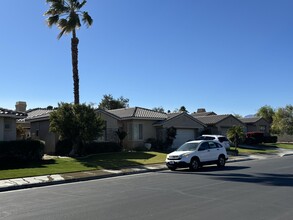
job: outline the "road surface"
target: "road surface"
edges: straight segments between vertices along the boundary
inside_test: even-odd
[[[13,191],[0,193],[0,219],[26,220],[53,219],[77,219],[81,220],[92,219],[128,219],[206,219],[227,219],[248,220],[261,219],[268,220],[272,219],[287,220],[293,218],[293,156],[286,157],[247,161],[227,164],[226,169],[220,170],[214,166],[206,167],[196,172],[191,172],[186,169],[175,171],[164,171],[132,175],[75,183]]]

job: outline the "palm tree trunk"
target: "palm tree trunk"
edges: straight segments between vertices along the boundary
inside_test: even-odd
[[[79,104],[79,82],[78,65],[78,47],[79,39],[76,37],[76,33],[74,29],[72,33],[73,35],[71,40],[71,44],[72,60],[73,75],[74,89],[74,104]]]

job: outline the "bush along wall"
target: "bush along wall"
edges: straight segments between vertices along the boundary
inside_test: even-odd
[[[13,159],[27,161],[37,161],[42,160],[42,159],[44,155],[44,151],[45,143],[41,141],[35,140],[18,140],[16,141],[4,141],[0,142],[0,158],[5,159]]]

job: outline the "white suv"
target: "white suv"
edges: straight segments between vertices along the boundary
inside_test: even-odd
[[[220,142],[226,149],[229,149],[230,147],[230,142],[225,136],[221,135],[209,135],[205,134],[207,135],[203,135],[196,138],[195,140],[212,140]]]
[[[225,148],[219,143],[215,141],[201,140],[196,140],[194,141],[190,141],[185,143],[181,146],[175,151],[167,155],[166,162],[167,167],[171,170],[176,170],[177,168],[181,168],[188,167],[192,170],[196,170],[203,165],[208,164],[216,164],[220,167],[224,167],[227,160],[228,160],[228,156]]]

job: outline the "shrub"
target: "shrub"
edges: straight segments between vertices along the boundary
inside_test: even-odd
[[[42,160],[44,153],[44,149],[45,145],[44,142],[36,140],[19,140],[15,141],[6,141],[0,142],[0,157],[6,159],[12,159],[28,161],[37,161]]]
[[[103,153],[118,152],[122,151],[122,149],[121,145],[118,144],[120,143],[112,142],[93,142],[85,144],[85,154],[92,154]]]
[[[262,132],[247,132],[245,142],[247,144],[258,144],[263,142],[264,140],[264,133]]]
[[[276,136],[265,136],[263,141],[265,142],[263,143],[277,143],[278,139],[278,137]]]

